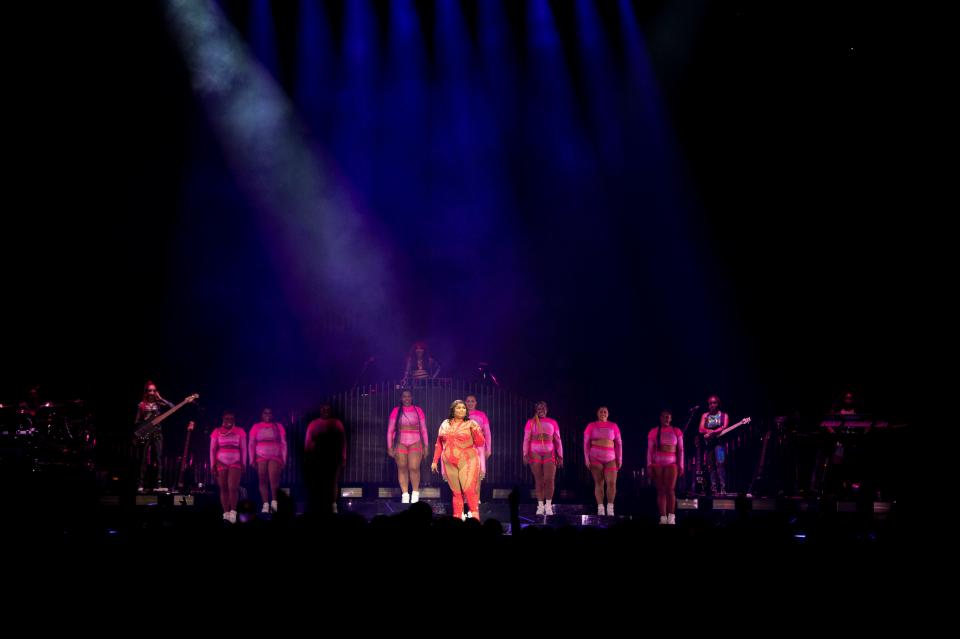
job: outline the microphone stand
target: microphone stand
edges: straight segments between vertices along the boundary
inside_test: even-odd
[[[369,357],[365,362],[354,384],[351,389],[351,393],[358,387],[366,371],[375,358]]]

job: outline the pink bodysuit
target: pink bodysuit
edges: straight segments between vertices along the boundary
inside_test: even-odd
[[[492,450],[492,443],[490,431],[490,423],[486,414],[482,411],[478,410],[474,410],[469,413],[469,419],[476,421],[480,427],[482,431],[484,439],[484,444],[477,446],[477,450],[479,458],[481,472],[485,475],[486,471],[486,450]]]
[[[393,409],[388,420],[387,445],[388,449],[394,447],[395,434],[399,430],[399,437],[396,443],[397,454],[406,455],[413,452],[423,452],[423,444],[429,441],[427,432],[425,414],[419,406],[402,407],[402,412],[398,420],[399,406]]]
[[[249,458],[255,462],[275,460],[282,464],[286,464],[287,452],[287,447],[285,430],[282,425],[276,422],[261,422],[254,425],[249,434]]]
[[[622,441],[620,431],[616,424],[608,421],[604,422],[599,421],[588,424],[584,432],[584,457],[588,464],[593,465],[606,466],[612,462],[617,462],[607,468],[615,472],[622,464]]]
[[[210,460],[211,468],[218,471],[228,468],[234,468],[243,469],[247,464],[247,456],[246,435],[243,429],[237,425],[228,430],[219,427],[215,429],[211,435],[210,452]]]
[[[658,447],[657,438],[658,428],[652,428],[648,435],[647,458],[647,465],[656,465],[660,466],[677,465],[681,472],[684,467],[683,443],[681,430],[674,427],[665,427],[660,429],[660,441]]]
[[[531,419],[525,424],[523,446],[523,456],[533,463],[556,463],[558,458],[562,459],[563,453],[558,424],[555,420],[546,417],[539,420],[539,427],[535,418]]]

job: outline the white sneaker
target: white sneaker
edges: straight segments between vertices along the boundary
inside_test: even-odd
[[[536,515],[544,515],[545,511],[545,506],[542,502],[538,502],[538,506],[536,511]]]
[[[466,521],[468,514],[467,512],[462,512],[461,516],[461,520],[463,521]]]
[[[222,518],[224,521],[228,521],[230,520],[229,511],[223,513]]]
[[[676,523],[676,515],[673,513],[671,513],[667,515],[667,522],[665,522],[669,525],[675,525]]]
[[[606,515],[610,517],[611,517],[615,516],[614,511],[614,507],[613,503],[608,503],[606,507]]]
[[[270,504],[266,502],[264,502],[262,506],[261,513],[270,513]]]
[[[606,515],[605,510],[605,508],[603,504],[598,504],[598,513],[597,511],[598,516],[604,516]]]
[[[545,505],[545,509],[544,514],[547,516],[553,516],[554,512],[552,504],[548,503]]]
[[[659,525],[666,525],[668,522],[668,517],[664,515],[665,516],[660,516],[659,523]]]
[[[228,517],[227,522],[228,520],[231,524],[235,524],[237,519],[237,511],[233,510],[232,510],[227,513]]]
[[[274,513],[276,513],[278,509],[278,504],[277,500],[272,500],[270,504],[270,511]]]
[[[405,491],[402,495],[401,503],[405,504],[409,504],[410,502],[410,494],[406,492]]]
[[[412,492],[410,496],[410,503],[416,503],[419,501],[419,497],[420,495],[419,491],[412,491]]]

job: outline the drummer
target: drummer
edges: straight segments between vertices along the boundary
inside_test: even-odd
[[[27,397],[19,402],[19,413],[29,415],[32,417],[36,416],[38,410],[45,405],[41,398],[40,385],[35,385],[29,391]],[[46,404],[51,404],[48,401]]]

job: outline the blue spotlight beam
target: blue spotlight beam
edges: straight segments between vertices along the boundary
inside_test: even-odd
[[[321,309],[334,305],[372,322],[387,304],[388,278],[374,231],[360,213],[333,167],[314,155],[302,139],[302,123],[271,75],[257,61],[212,0],[172,0],[167,6],[167,20],[190,70],[191,80],[239,182],[260,211],[263,229],[276,243],[278,260],[288,276],[289,295],[308,319]]]

